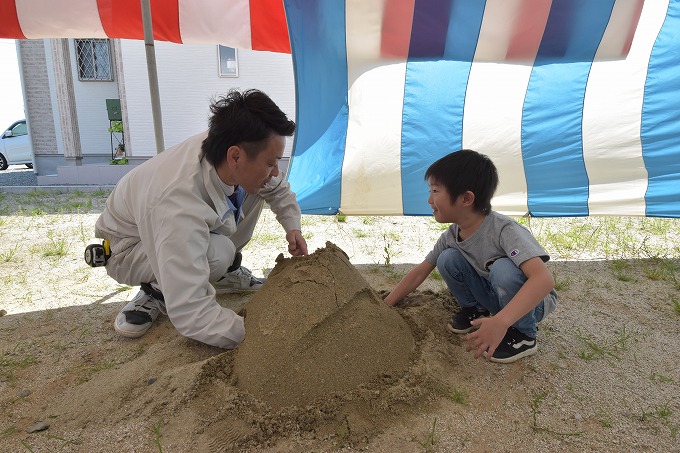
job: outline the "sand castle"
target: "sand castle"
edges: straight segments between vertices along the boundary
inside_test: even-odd
[[[280,256],[264,287],[255,294],[246,305],[246,336],[234,361],[234,374],[237,386],[274,407],[303,406],[323,397],[348,391],[362,384],[386,376],[403,374],[408,368],[415,342],[409,326],[395,310],[384,305],[382,300],[350,262],[346,254],[334,244],[327,242],[327,246],[306,257],[284,259]]]

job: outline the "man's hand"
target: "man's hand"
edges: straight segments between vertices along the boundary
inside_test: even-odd
[[[288,242],[288,252],[293,256],[299,256],[308,255],[308,251],[306,242],[302,235],[301,230],[291,230],[286,233],[286,239]]]
[[[470,333],[465,336],[465,340],[467,344],[466,351],[473,351],[475,358],[479,358],[486,350],[486,355],[485,360],[489,360],[504,337],[508,328],[497,317],[486,317],[479,318],[471,322],[472,325],[479,327],[477,330]]]

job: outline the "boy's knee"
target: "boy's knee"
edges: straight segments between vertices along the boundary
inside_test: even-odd
[[[437,268],[440,274],[445,273],[449,273],[449,274],[458,269],[460,269],[462,264],[467,264],[467,262],[462,254],[457,249],[451,248],[447,248],[440,254],[437,260]]]
[[[489,272],[489,280],[493,285],[495,287],[501,287],[505,288],[508,285],[512,287],[517,285],[521,286],[526,281],[526,277],[519,267],[509,258],[498,258],[491,266]]]

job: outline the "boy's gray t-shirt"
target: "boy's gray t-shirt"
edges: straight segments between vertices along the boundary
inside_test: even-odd
[[[439,255],[447,248],[457,248],[480,276],[488,279],[490,267],[499,258],[508,257],[519,267],[523,262],[535,257],[540,257],[546,263],[550,257],[529,231],[514,220],[504,215],[491,211],[474,234],[464,241],[458,241],[459,225],[453,224],[440,236],[433,249],[426,257],[426,261],[435,266]]]

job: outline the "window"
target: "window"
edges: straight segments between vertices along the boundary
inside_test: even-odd
[[[15,136],[22,136],[27,135],[27,126],[25,122],[21,122],[17,124],[12,128],[12,135]]]
[[[218,48],[219,73],[220,77],[238,77],[238,59],[237,50],[234,48],[219,45]]]
[[[79,80],[84,81],[112,81],[112,66],[111,62],[109,40],[107,39],[76,39],[75,44],[77,59]]]

